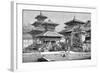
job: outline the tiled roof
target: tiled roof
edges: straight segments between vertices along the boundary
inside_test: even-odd
[[[71,26],[79,24],[84,24],[86,23],[77,19],[72,19],[74,20],[71,20],[65,23],[65,24],[70,26],[73,25]]]
[[[60,37],[64,36],[54,31],[47,31],[47,32],[36,35],[37,37],[39,36],[43,36],[56,37]]]

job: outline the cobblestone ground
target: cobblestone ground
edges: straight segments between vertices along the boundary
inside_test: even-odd
[[[91,59],[91,53],[90,52],[86,53],[82,52],[76,52],[78,53],[74,52],[76,53],[73,52],[68,53],[70,54],[66,53],[62,53],[50,54],[44,54],[36,53],[38,54],[34,53],[23,53],[23,62],[38,62],[38,59],[44,58],[45,59],[48,61],[59,61],[72,60],[87,60]]]

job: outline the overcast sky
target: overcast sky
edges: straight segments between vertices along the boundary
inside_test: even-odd
[[[76,19],[86,22],[86,21],[91,19],[91,14],[89,13],[82,13],[68,12],[61,12],[47,11],[41,11],[43,15],[48,17],[48,20],[49,18],[52,22],[60,24],[56,27],[56,29],[54,30],[59,31],[63,30],[63,29],[65,25],[64,23],[73,19],[74,15]],[[23,10],[23,25],[29,25],[35,22],[36,21],[35,17],[40,14],[40,11],[28,10]]]

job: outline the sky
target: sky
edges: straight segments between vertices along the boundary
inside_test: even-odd
[[[64,23],[69,21],[73,19],[74,15],[75,17],[75,18],[81,21],[86,22],[87,20],[91,20],[91,13],[87,13],[79,12],[81,13],[71,12],[62,12],[58,11],[60,12],[50,11],[41,11],[41,12],[43,15],[48,17],[46,20],[50,19],[52,22],[59,24],[59,25],[54,29],[58,32],[64,29],[65,24]],[[40,14],[40,11],[32,10],[23,10],[23,26],[29,26],[36,21],[35,17]]]

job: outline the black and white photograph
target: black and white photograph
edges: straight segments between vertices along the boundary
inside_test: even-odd
[[[65,61],[90,60],[91,60],[91,13],[87,12],[79,12],[63,11],[59,11],[41,10],[33,10],[23,9],[22,12],[22,61],[23,63],[45,62]]]
[[[97,39],[96,37],[97,29],[94,27],[97,27],[96,10],[96,8],[94,7],[84,7],[57,5],[46,5],[30,3],[26,2],[26,3],[21,2],[16,2],[12,4],[14,5],[14,11],[11,13],[13,14],[12,21],[12,45],[13,43],[12,48],[11,55],[12,53],[11,63],[12,65],[11,66],[12,70],[16,70],[18,71],[22,70],[23,71],[38,70],[55,69],[60,68],[58,69],[64,68],[75,67],[82,67],[95,66],[97,63],[97,50],[96,45],[97,47],[96,40]]]

